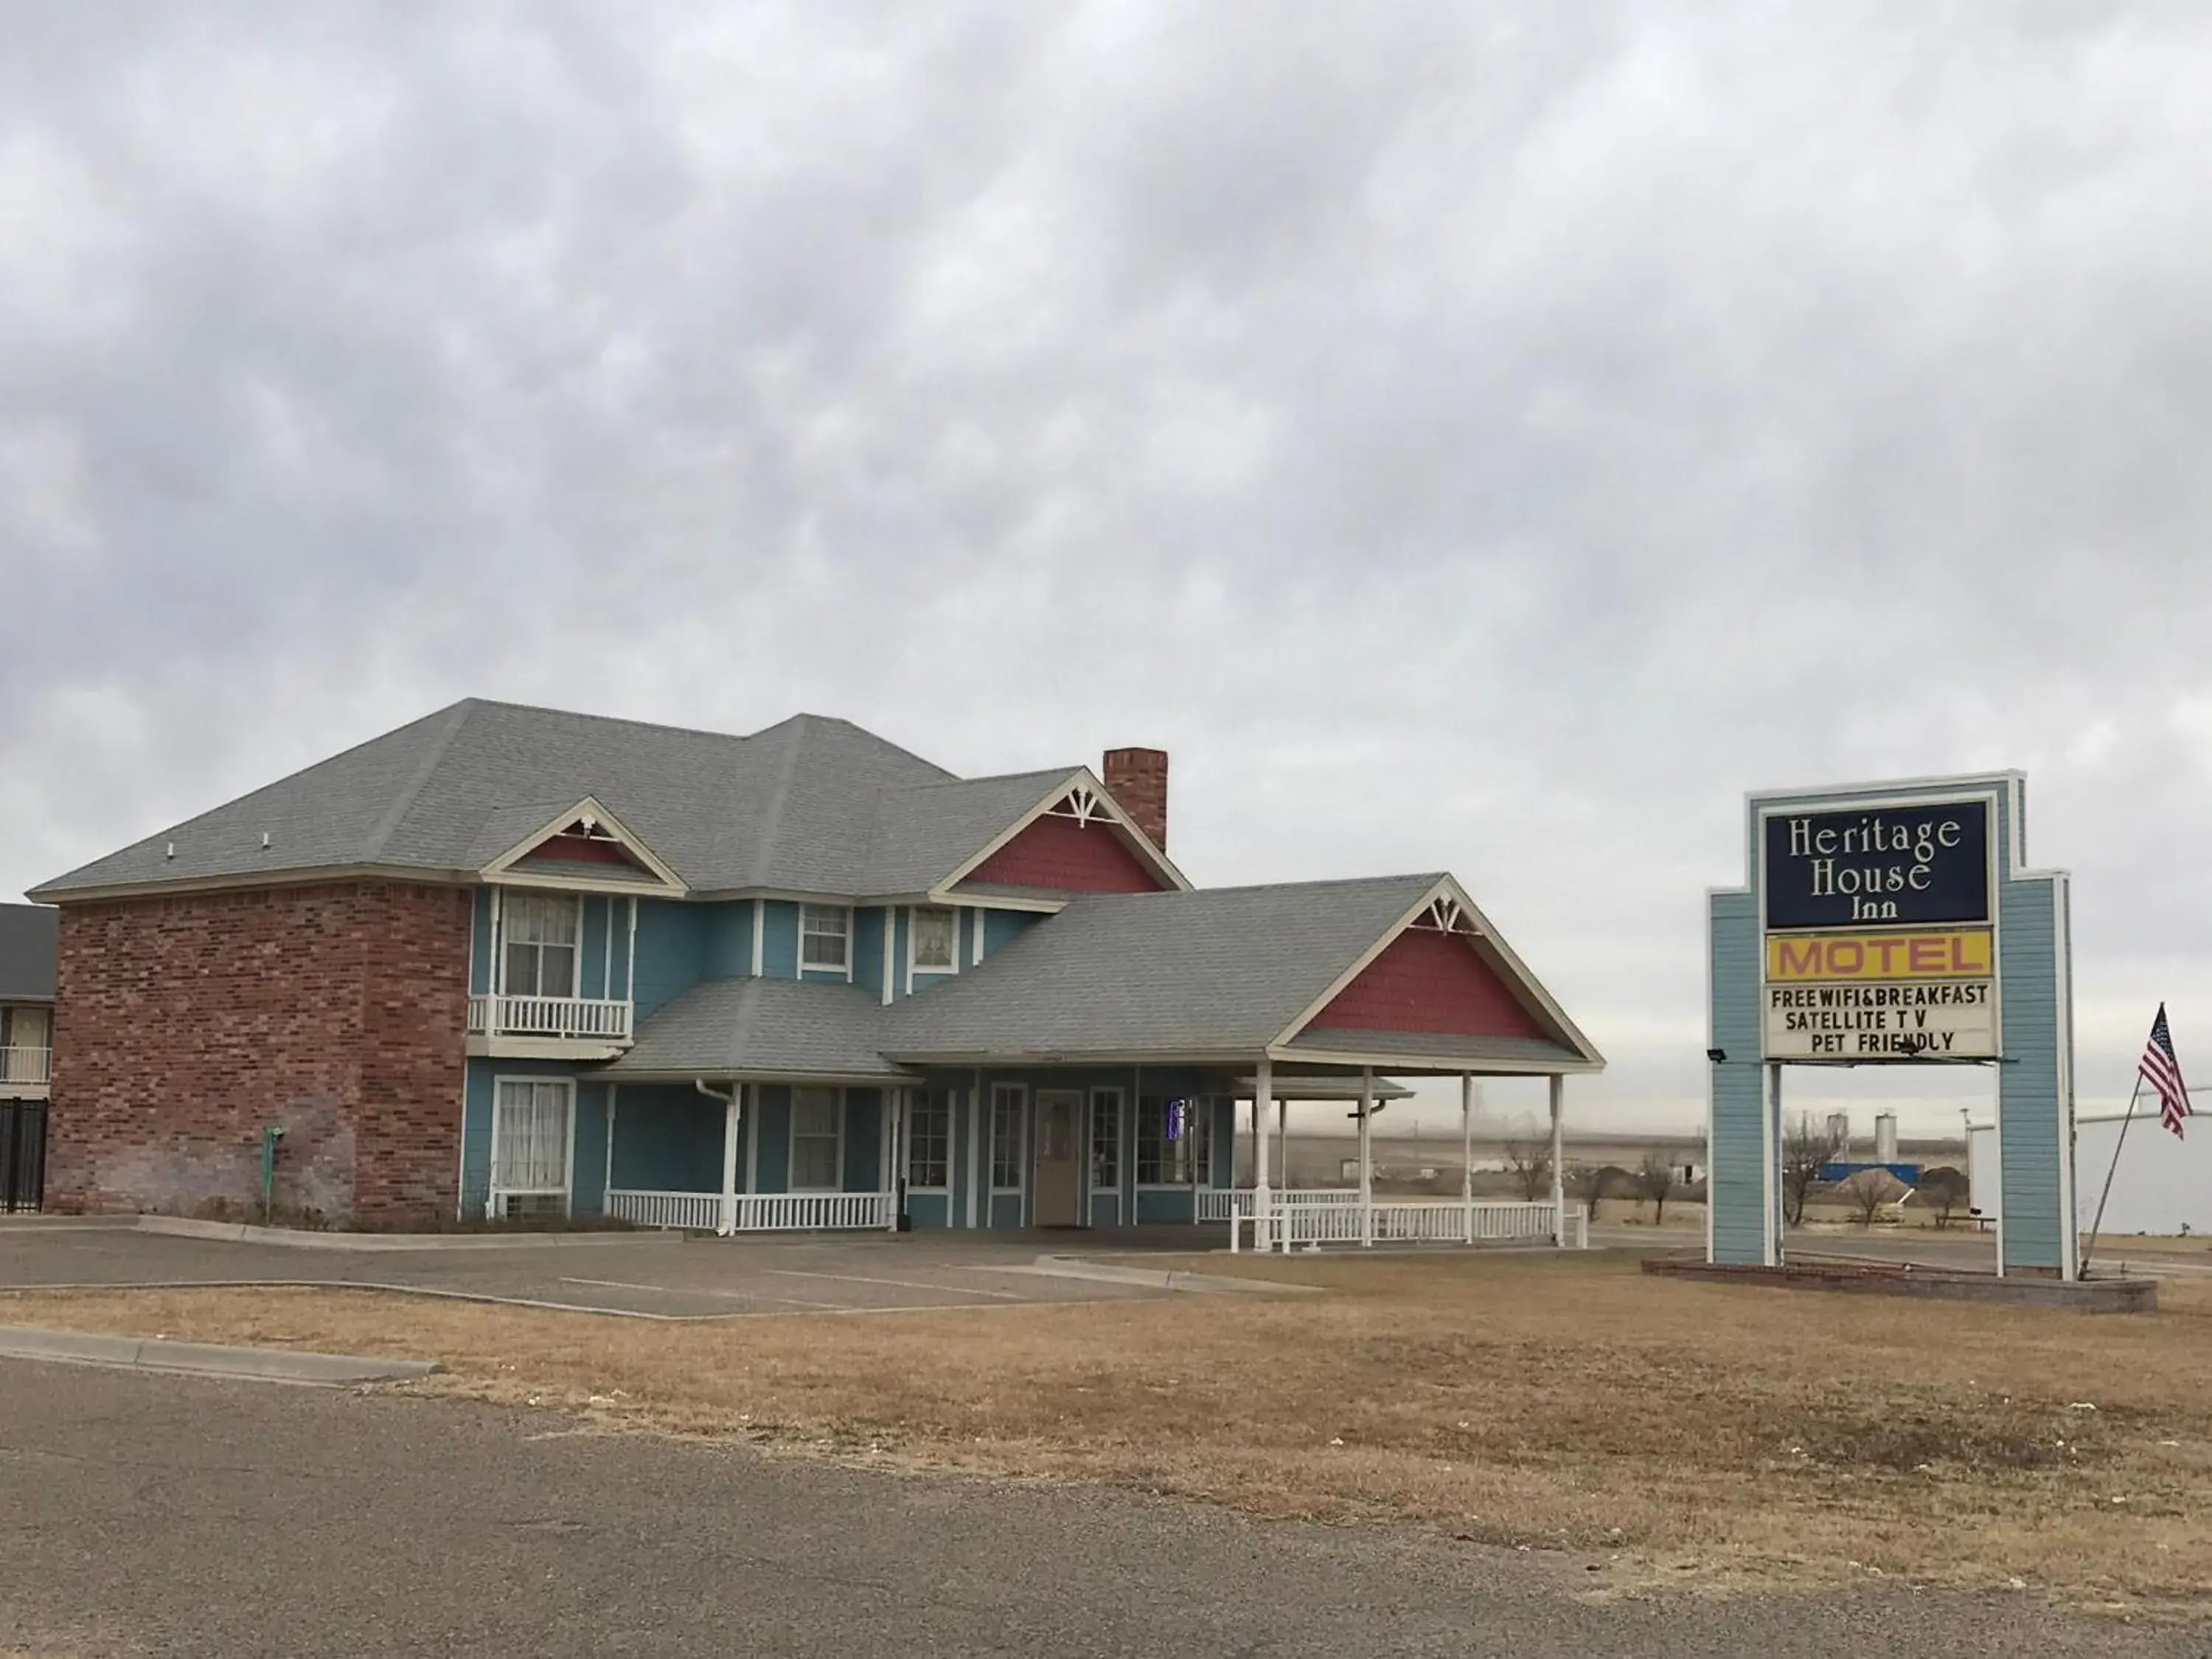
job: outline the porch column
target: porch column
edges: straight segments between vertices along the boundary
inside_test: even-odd
[[[726,1236],[735,1234],[737,1218],[736,1190],[740,1127],[741,1086],[732,1080],[725,1106],[720,1231]]]
[[[1264,1104],[1273,1093],[1271,1057],[1263,1053],[1256,1062],[1254,1106],[1255,1186],[1253,1201],[1254,1249],[1264,1253],[1270,1248],[1270,1189],[1268,1154],[1265,1130]]]
[[[1470,1245],[1474,1242],[1474,1222],[1472,1173],[1474,1081],[1472,1073],[1462,1073],[1462,1191],[1463,1229],[1465,1242]]]
[[[1554,1213],[1554,1244],[1563,1249],[1566,1243],[1564,1207],[1563,1134],[1563,1109],[1564,1075],[1553,1074],[1549,1078],[1549,1103],[1551,1139],[1551,1198]]]
[[[1276,1164],[1283,1188],[1287,1190],[1291,1187],[1288,1166],[1287,1114],[1288,1100],[1280,1097],[1277,1102],[1277,1155]]]
[[[886,1230],[895,1232],[898,1230],[902,1205],[900,1198],[904,1165],[900,1141],[904,1118],[905,1089],[887,1085],[882,1091],[882,1117],[879,1126],[879,1139],[882,1146],[880,1189],[889,1196]]]
[[[1373,1074],[1371,1067],[1362,1066],[1361,1093],[1358,1113],[1359,1198],[1361,1212],[1361,1241],[1364,1247],[1371,1247],[1374,1241],[1372,1190],[1371,1117],[1374,1107]]]

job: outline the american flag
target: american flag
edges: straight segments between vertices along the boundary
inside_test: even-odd
[[[2140,1074],[2156,1091],[2160,1100],[2162,1125],[2180,1139],[2184,1134],[2184,1121],[2192,1114],[2186,1089],[2172,1041],[2165,1006],[2160,1004],[2139,1068]]]

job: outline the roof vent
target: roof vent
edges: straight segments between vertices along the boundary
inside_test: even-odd
[[[264,831],[261,836],[260,842],[261,849],[267,850],[270,845],[270,836],[269,832]]]
[[[175,855],[175,847],[173,841],[166,844],[164,855],[166,859],[173,859]]]

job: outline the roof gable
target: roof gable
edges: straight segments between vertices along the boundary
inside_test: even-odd
[[[591,796],[551,815],[483,866],[481,873],[490,881],[520,877],[584,885],[604,885],[610,880],[643,884],[676,894],[685,890],[683,879]]]
[[[971,870],[951,890],[961,893],[982,885],[1068,893],[1129,894],[1164,890],[1170,885],[1133,850],[1118,827],[1102,818],[1084,821],[1070,814],[1048,812],[1035,818]]]
[[[1481,958],[1472,932],[1448,931],[1417,921],[1403,930],[1309,1022],[1307,1029],[1326,1028],[1368,1032],[1417,1033],[1538,1039],[1548,1036],[1498,969]]]

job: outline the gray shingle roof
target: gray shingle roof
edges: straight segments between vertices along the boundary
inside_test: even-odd
[[[115,885],[184,882],[359,866],[450,872],[477,870],[568,806],[592,795],[696,891],[763,889],[859,897],[920,893],[951,872],[1076,769],[966,781],[844,720],[802,714],[745,738],[469,699],[71,872],[35,890],[49,899]]]
[[[896,1079],[910,1075],[885,1060],[880,1051],[883,1010],[875,994],[849,986],[784,980],[743,979],[711,981],[695,987],[642,1024],[634,1048],[601,1070],[612,1081],[639,1075],[723,1078],[749,1074]]]
[[[1376,879],[1079,898],[960,975],[885,1008],[874,994],[842,985],[739,979],[702,984],[644,1024],[633,1050],[604,1069],[609,1077],[825,1075],[856,1079],[909,1075],[905,1067],[1046,1059],[1249,1060],[1269,1045],[1443,878],[1425,873]],[[1330,1032],[1295,1039],[1290,1048],[1395,1055],[1409,1069],[1589,1067],[1593,1060],[1564,1042]]]
[[[58,913],[51,908],[27,904],[0,904],[0,1000],[51,1001],[56,994]]]
[[[885,1011],[886,1053],[908,1060],[994,1055],[1255,1053],[1273,1040],[1443,878],[1425,874],[1373,879],[1079,898],[1050,921],[1031,928],[978,966]]]

